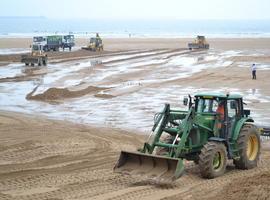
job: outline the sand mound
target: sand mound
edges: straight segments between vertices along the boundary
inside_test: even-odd
[[[214,199],[220,200],[222,199],[239,200],[243,199],[248,200],[255,200],[253,199],[260,200],[264,200],[269,199],[270,195],[270,171],[266,171],[268,172],[263,172],[250,177],[246,177],[241,179],[235,180],[223,188],[223,190],[219,193],[219,197]]]
[[[115,96],[108,94],[95,94],[94,96],[98,98],[109,99],[110,98],[114,98]]]
[[[32,94],[37,90],[37,86],[31,93],[27,94],[26,99],[29,100],[34,100],[47,101],[58,100],[68,98],[75,98],[83,96],[87,94],[94,93],[95,93],[103,90],[107,88],[104,88],[92,86],[88,86],[87,88],[80,90],[76,90],[72,91],[66,88],[50,88],[43,93],[35,95]]]

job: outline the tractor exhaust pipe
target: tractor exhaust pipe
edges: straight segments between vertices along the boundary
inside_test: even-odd
[[[114,172],[123,174],[128,175],[136,175],[145,177],[147,179],[152,179],[160,181],[174,181],[179,178],[183,174],[184,170],[184,165],[182,159],[171,158],[167,157],[148,154],[136,152],[121,151],[119,159],[114,168]]]

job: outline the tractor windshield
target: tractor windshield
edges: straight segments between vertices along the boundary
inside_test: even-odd
[[[90,41],[90,43],[95,43],[96,42],[96,38],[91,38]]]
[[[40,50],[39,45],[33,45],[32,48],[33,51],[39,51]]]
[[[216,111],[218,107],[218,101],[215,99],[209,99],[199,98],[197,101],[196,111],[198,112],[209,113],[216,112]]]
[[[46,40],[46,38],[44,37],[34,37],[33,40],[35,42],[42,42]]]

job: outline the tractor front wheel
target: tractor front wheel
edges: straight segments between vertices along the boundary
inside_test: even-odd
[[[225,173],[227,160],[227,151],[225,145],[220,142],[210,141],[204,145],[199,156],[199,167],[201,174],[203,178],[214,178],[222,175]]]
[[[238,139],[237,140],[237,144],[240,158],[238,159],[234,159],[234,163],[236,168],[241,169],[250,169],[256,167],[259,159],[260,151],[260,138],[256,128],[253,125],[247,124],[241,128]]]

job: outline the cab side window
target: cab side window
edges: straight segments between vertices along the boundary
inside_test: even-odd
[[[239,105],[237,100],[228,100],[227,103],[228,112],[228,116],[229,118],[233,118],[236,117],[239,112],[239,108],[238,104]]]
[[[217,100],[213,100],[212,107],[212,112],[216,112],[217,108],[218,110],[218,105],[219,105]]]

